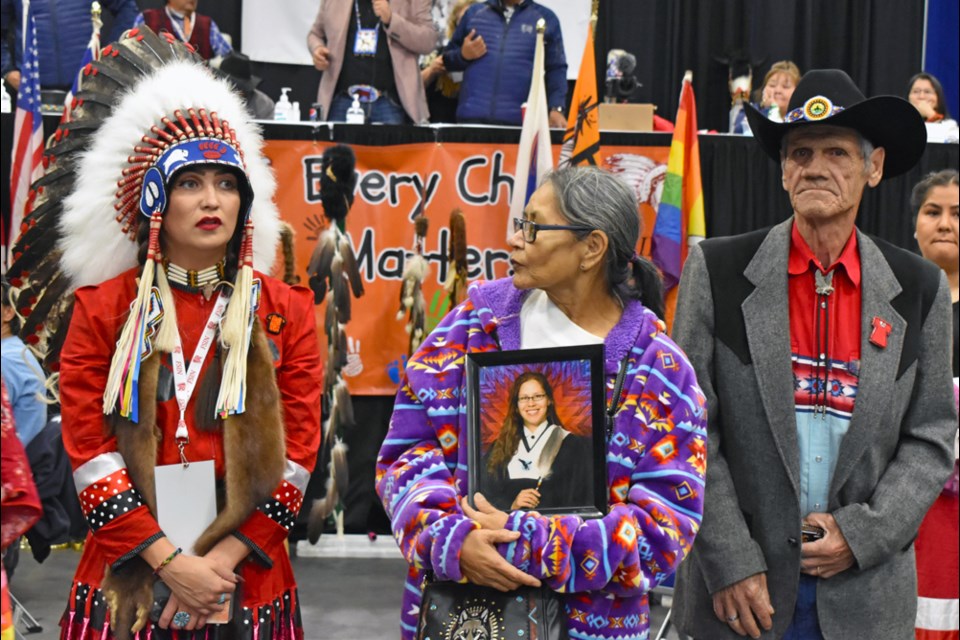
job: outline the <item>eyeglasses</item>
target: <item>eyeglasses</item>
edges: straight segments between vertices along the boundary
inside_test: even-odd
[[[537,403],[541,402],[546,398],[546,394],[542,393],[529,396],[522,396],[518,397],[518,404]]]
[[[559,225],[539,224],[524,218],[513,218],[513,224],[514,232],[522,231],[522,235],[525,242],[532,243],[535,241],[538,231],[543,230],[559,230],[582,231],[593,231],[592,227],[576,225]]]

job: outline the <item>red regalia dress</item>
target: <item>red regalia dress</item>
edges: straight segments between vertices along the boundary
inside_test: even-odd
[[[185,414],[191,440],[184,451],[189,461],[214,460],[220,511],[232,498],[235,506],[245,498],[230,494],[233,486],[256,477],[263,455],[284,456],[282,477],[270,496],[256,504],[240,504],[243,516],[232,533],[251,548],[251,554],[237,566],[240,613],[234,606],[233,629],[211,625],[197,633],[177,632],[176,638],[239,637],[265,639],[303,638],[295,580],[284,542],[301,506],[306,485],[315,464],[320,440],[321,372],[311,293],[255,272],[261,284],[257,316],[268,343],[280,395],[283,416],[276,416],[277,434],[260,426],[271,421],[254,414],[243,424],[220,420],[210,431],[198,429],[195,411],[204,379],[217,350],[210,348]],[[104,389],[116,340],[136,292],[136,268],[101,284],[77,290],[75,310],[60,361],[64,445],[72,461],[77,489],[91,529],[71,589],[68,607],[61,622],[63,639],[112,638],[107,600],[101,587],[107,570],[123,573],[128,563],[144,563],[137,553],[164,534],[132,477],[152,477],[149,461],[132,462],[133,453],[126,455],[102,409]],[[176,464],[181,460],[175,440],[179,412],[174,392],[169,353],[151,355],[160,358],[156,387],[156,465]],[[217,297],[173,287],[177,319],[184,354],[193,354]],[[225,429],[245,429],[240,448],[225,447]],[[252,399],[265,372],[250,368],[247,376],[248,394]],[[167,633],[149,623],[135,638],[165,637]],[[147,397],[140,382],[141,423]],[[141,435],[150,427],[137,424]]]

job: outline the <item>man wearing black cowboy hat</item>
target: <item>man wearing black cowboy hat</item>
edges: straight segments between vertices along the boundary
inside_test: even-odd
[[[759,144],[781,165],[794,216],[771,228],[733,237],[708,240],[691,249],[680,286],[673,336],[690,358],[707,399],[710,414],[707,478],[702,526],[691,553],[679,570],[673,613],[680,629],[698,639],[755,638],[913,639],[917,601],[913,541],[920,522],[953,466],[952,438],[957,426],[950,374],[950,294],[944,275],[919,257],[857,231],[855,221],[864,189],[910,169],[923,153],[926,137],[923,122],[905,100],[889,96],[866,99],[846,74],[836,69],[807,72],[795,90],[784,123],[773,123],[749,107],[747,116]]]
[[[261,78],[252,74],[251,62],[248,56],[237,51],[232,51],[219,62],[219,70],[237,89],[243,97],[247,111],[254,119],[272,120],[274,116],[275,102],[267,95],[257,88],[261,82]]]

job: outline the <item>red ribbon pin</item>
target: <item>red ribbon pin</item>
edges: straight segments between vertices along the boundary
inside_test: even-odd
[[[892,330],[892,326],[888,322],[877,316],[874,316],[871,322],[872,329],[869,340],[872,344],[882,349],[887,347],[887,339]]]

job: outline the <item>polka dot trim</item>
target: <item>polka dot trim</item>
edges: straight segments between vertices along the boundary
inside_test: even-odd
[[[285,529],[289,531],[296,521],[297,513],[291,511],[282,503],[274,499],[269,499],[257,508],[268,517],[276,522]]]
[[[300,511],[303,501],[303,496],[299,489],[294,485],[283,479],[274,494],[274,499],[283,504],[288,509],[296,514]]]
[[[103,526],[143,505],[142,496],[134,489],[130,489],[103,501],[93,510],[86,514],[86,518],[91,529],[95,532]]]
[[[90,485],[79,494],[80,503],[84,514],[89,517],[89,513],[100,506],[104,502],[134,488],[125,468],[100,479]]]

